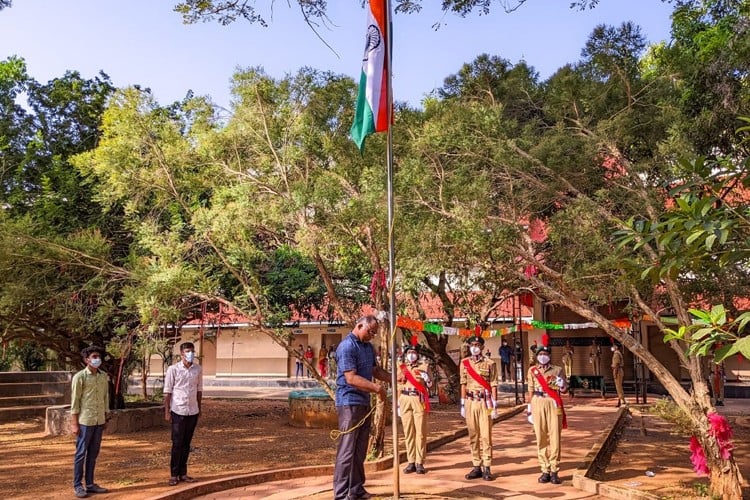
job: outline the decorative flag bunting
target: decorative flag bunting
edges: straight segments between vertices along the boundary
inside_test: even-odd
[[[494,329],[479,331],[475,329],[468,329],[449,327],[436,323],[424,322],[400,316],[397,316],[397,321],[396,326],[402,328],[414,331],[443,335],[457,335],[465,337],[476,335],[486,338],[502,336],[514,333],[518,331],[518,327],[514,325],[498,329]],[[589,328],[598,328],[597,324],[592,322],[568,324],[544,322],[533,320],[524,320],[523,325],[529,326],[537,329],[554,330],[571,330]],[[627,329],[632,326],[632,322],[626,318],[610,320],[613,325],[619,328]]]
[[[388,77],[387,44],[389,37],[386,27],[386,0],[370,0],[369,4],[365,44],[354,122],[350,130],[351,138],[363,152],[366,137],[373,133],[388,130],[388,99],[387,94]]]

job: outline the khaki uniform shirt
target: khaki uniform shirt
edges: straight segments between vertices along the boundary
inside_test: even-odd
[[[490,387],[496,387],[498,383],[497,365],[493,360],[482,357],[478,362],[473,357],[465,358],[468,359],[471,366],[481,377],[489,383]],[[468,372],[464,364],[464,360],[462,359],[460,363],[460,384],[466,386],[466,391],[469,392],[485,390]]]
[[[545,370],[539,364],[535,367],[539,370],[550,388],[554,390],[558,390],[557,383],[557,377],[565,378],[564,372],[562,368],[556,365],[548,364]],[[529,369],[527,377],[529,392],[544,392],[544,390],[538,381],[536,376],[532,372],[533,367]]]
[[[104,425],[106,420],[105,415],[109,410],[109,376],[100,370],[94,373],[87,367],[73,375],[71,385],[71,414],[78,414],[78,424],[87,426]]]
[[[418,362],[412,364],[408,362],[404,363],[407,369],[412,375],[416,381],[422,385],[427,390],[427,384],[421,376],[421,374],[427,372],[428,368],[426,364]],[[403,390],[412,390],[417,389],[404,375],[400,365],[399,365],[397,381],[398,383],[398,389],[399,393]]]
[[[614,369],[621,368],[623,365],[623,356],[621,352],[617,351],[616,350],[613,354],[611,367]]]

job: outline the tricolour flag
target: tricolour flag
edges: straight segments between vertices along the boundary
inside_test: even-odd
[[[365,48],[354,120],[350,132],[351,138],[362,152],[366,137],[375,132],[387,131],[388,127],[388,100],[387,96],[388,74],[388,66],[386,45],[388,38],[386,27],[386,8],[387,0],[370,0],[369,4]]]

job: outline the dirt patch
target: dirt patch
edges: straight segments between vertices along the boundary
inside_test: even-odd
[[[655,494],[661,498],[690,499],[706,497],[708,490],[708,479],[699,477],[694,472],[690,459],[689,442],[690,436],[676,433],[672,424],[650,413],[631,408],[632,417],[625,428],[602,479],[609,483]],[[735,457],[742,472],[746,475],[750,472],[750,418],[746,416],[728,416],[734,432]],[[745,487],[743,498],[750,498],[750,488]]]
[[[329,430],[291,427],[289,423],[289,404],[285,401],[207,399],[194,437],[189,466],[189,475],[204,480],[270,469],[333,463],[336,447]],[[0,475],[0,490],[3,498],[32,499],[72,498],[72,469],[75,441],[72,435],[53,437],[45,436],[43,419],[0,424],[0,461],[3,471]],[[139,499],[168,491],[170,444],[169,428],[125,434],[105,435],[97,464],[96,481],[111,491],[106,498]],[[433,409],[431,421],[431,436],[459,428],[463,423],[455,406],[441,405]],[[387,449],[391,448],[390,428],[385,439]]]

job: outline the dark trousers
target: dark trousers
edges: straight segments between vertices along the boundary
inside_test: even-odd
[[[333,482],[334,500],[355,499],[365,494],[364,485],[365,481],[364,462],[366,457],[371,423],[369,414],[370,406],[360,405],[337,407],[339,429],[342,433],[337,450]],[[359,427],[347,432],[361,422],[364,418],[365,420]]]
[[[501,378],[503,382],[507,379],[511,379],[511,369],[510,362],[502,361],[501,359]]]
[[[303,374],[303,366],[302,362],[298,361],[296,362],[295,375],[297,377],[304,375]]]
[[[190,449],[191,442],[198,419],[198,414],[187,416],[179,415],[171,411],[172,445],[170,467],[172,477],[179,477],[187,474],[187,465]]]
[[[93,426],[79,425],[79,431],[76,441],[76,449],[74,461],[74,477],[73,484],[74,488],[83,486],[82,482],[84,478],[84,467],[85,469],[85,484],[88,488],[94,484],[94,475],[96,460],[99,453],[104,427],[104,425],[97,425]]]

